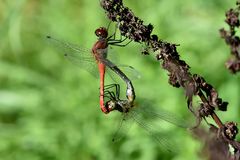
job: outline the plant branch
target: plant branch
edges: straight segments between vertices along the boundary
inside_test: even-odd
[[[189,70],[190,67],[185,61],[181,60],[177,50],[177,44],[170,43],[159,39],[157,35],[151,34],[153,29],[153,24],[144,25],[144,21],[138,17],[128,8],[124,6],[122,0],[102,0],[101,5],[110,20],[117,23],[118,28],[120,31],[121,35],[126,37],[133,41],[144,44],[147,46],[142,53],[145,54],[149,54],[149,51],[157,52],[156,60],[162,61],[162,68],[168,71],[169,75],[169,83],[173,86],[178,88],[181,87],[185,90],[185,94],[187,99],[187,104],[190,111],[196,116],[199,121],[198,125],[196,127],[200,124],[202,118],[205,119],[205,117],[211,116],[217,125],[218,133],[219,137],[230,144],[237,144],[237,145],[233,145],[236,151],[240,151],[239,147],[238,142],[234,141],[236,134],[238,133],[237,124],[233,122],[228,122],[224,124],[222,122],[215,112],[217,110],[222,111],[226,111],[228,103],[219,98],[217,90],[211,85],[206,82],[204,78],[196,74],[191,74]],[[202,102],[201,102],[197,111],[193,110],[192,101],[193,96],[199,96]]]
[[[230,47],[231,54],[232,56],[225,64],[226,67],[234,74],[240,71],[240,40],[239,36],[236,35],[236,28],[237,30],[240,26],[239,16],[240,12],[240,1],[238,0],[236,3],[237,7],[234,9],[232,8],[227,11],[225,15],[226,17],[225,21],[228,25],[229,26],[229,30],[224,30],[226,29],[222,28],[219,30],[221,37],[222,38],[224,39],[226,44]]]

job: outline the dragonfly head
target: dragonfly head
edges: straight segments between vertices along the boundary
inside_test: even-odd
[[[106,102],[105,105],[105,109],[106,107],[109,112],[110,112],[116,109],[116,105],[117,105],[116,101],[110,100]]]
[[[127,100],[116,100],[118,101],[112,100],[110,100],[106,102],[105,106],[109,112],[114,111],[112,110],[116,110],[120,112],[128,112],[129,108],[128,109],[128,104],[129,104]]]
[[[108,36],[108,32],[106,28],[105,27],[101,27],[95,30],[95,32],[96,36],[100,38],[107,38]]]

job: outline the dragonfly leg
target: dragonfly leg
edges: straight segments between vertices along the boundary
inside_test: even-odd
[[[116,38],[116,34],[118,27],[117,25],[119,24],[116,24],[114,32],[111,36],[108,37],[108,40],[112,39],[110,40],[115,40]],[[108,30],[110,26],[111,22],[110,20],[110,22],[107,29]]]
[[[112,99],[116,99],[116,96],[114,92],[112,91],[105,91],[104,93],[104,97],[108,98],[112,100]]]
[[[108,84],[110,85],[105,85],[104,88],[105,89],[118,88],[120,87],[119,84]]]
[[[124,47],[128,45],[128,44],[132,42],[132,40],[130,40],[126,43],[124,44],[120,44],[127,40],[127,38],[126,36],[123,40],[121,35],[121,38],[119,40],[111,39],[108,40],[108,44],[111,45],[122,47]]]
[[[103,91],[107,93],[107,94],[111,93],[111,95],[110,96],[114,94],[115,97],[113,97],[111,98],[118,99],[119,99],[120,95],[120,85],[118,84],[112,84],[104,86],[104,90],[106,91]],[[115,92],[113,91],[110,92],[109,90],[113,88],[115,88]]]
[[[107,38],[108,44],[111,45],[123,47],[127,46],[132,40],[128,40],[130,41],[125,44],[120,44],[127,40],[127,38],[126,36],[123,40],[121,33],[120,34],[120,38],[118,39],[116,39],[116,35],[118,27],[118,24],[116,24],[115,30],[113,34]]]
[[[110,27],[110,26],[112,22],[111,20],[108,24],[107,29],[108,32]],[[111,34],[110,38],[112,36]]]

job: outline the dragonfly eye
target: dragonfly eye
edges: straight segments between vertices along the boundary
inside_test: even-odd
[[[100,38],[107,38],[108,36],[108,32],[106,28],[105,27],[101,27],[95,30],[95,32],[96,36]]]
[[[110,111],[114,110],[116,105],[116,103],[110,100],[106,102],[105,107]]]

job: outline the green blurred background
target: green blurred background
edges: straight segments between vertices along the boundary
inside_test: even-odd
[[[174,155],[166,151],[140,127],[133,125],[131,129],[121,141],[114,143],[111,140],[119,122],[120,114],[116,113],[105,115],[100,111],[98,103],[99,93],[99,81],[93,77],[87,72],[71,64],[47,43],[45,36],[49,35],[90,48],[96,39],[93,31],[100,26],[107,26],[109,22],[97,0],[0,0],[0,7],[0,148],[0,160],[111,160],[134,159],[143,160],[163,159],[185,160],[202,159],[197,157],[201,145],[190,133],[176,127],[163,124],[161,134],[166,135],[170,139],[176,139],[182,151]],[[219,1],[177,0],[172,1],[166,0],[124,0],[125,4],[133,10],[136,15],[143,19],[146,23],[152,23],[155,27],[154,32],[161,38],[170,42],[181,44],[178,50],[182,57],[191,67],[192,73],[197,73],[201,75],[218,90],[221,97],[230,103],[228,112],[219,114],[223,121],[239,121],[240,93],[240,80],[239,75],[232,76],[223,66],[229,55],[229,49],[219,37],[218,29],[224,26],[225,11],[234,5],[235,1],[217,0]],[[159,63],[154,59],[154,55],[150,56],[144,56],[140,54],[141,44],[132,43],[124,48],[113,47],[120,63],[134,66],[141,74],[142,78],[133,82],[138,96],[152,101],[157,108],[163,108],[184,118],[193,117],[187,108],[183,90],[174,88],[168,84],[167,73],[159,67]]]

